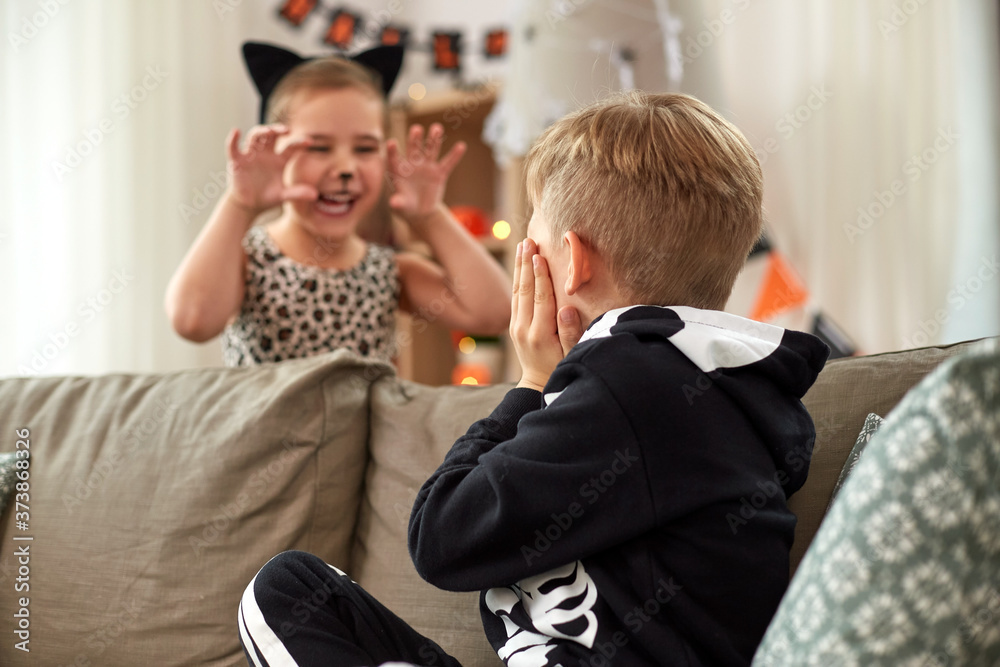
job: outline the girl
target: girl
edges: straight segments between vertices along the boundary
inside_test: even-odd
[[[509,321],[508,279],[499,264],[456,221],[441,201],[448,176],[466,149],[462,142],[439,158],[444,128],[434,123],[426,134],[420,125],[411,126],[404,152],[394,140],[386,140],[387,110],[379,75],[356,62],[336,57],[302,61],[275,83],[272,92],[261,88],[269,124],[252,128],[242,149],[238,130],[232,130],[227,141],[231,183],[167,287],[166,310],[174,329],[184,338],[201,343],[223,333],[224,364],[232,366],[281,361],[344,347],[365,356],[388,360],[394,355],[394,314],[397,307],[425,319],[435,319],[452,328],[487,334],[503,332]],[[358,234],[359,224],[377,208],[387,176],[393,191],[387,203],[431,249],[439,264],[411,252],[398,252],[363,240]],[[281,217],[266,226],[250,228],[259,214],[281,204]]]

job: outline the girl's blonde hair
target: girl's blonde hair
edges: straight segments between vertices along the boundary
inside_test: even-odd
[[[686,95],[632,91],[611,96],[562,118],[546,130],[530,150],[524,165],[527,191],[530,206],[539,208],[556,244],[571,229],[604,260],[620,291],[633,303],[656,305],[683,305],[713,309],[723,308],[749,253],[762,231],[762,171],[753,149],[738,129],[701,101]]]
[[[355,88],[370,93],[376,98],[383,101],[383,119],[387,117],[380,75],[374,71],[350,60],[338,57],[325,57],[306,61],[290,70],[280,81],[268,99],[266,115],[267,123],[287,122],[292,102],[296,95],[305,90],[334,90],[346,88]]]

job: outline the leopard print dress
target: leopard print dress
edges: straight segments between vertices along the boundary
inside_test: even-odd
[[[392,248],[369,243],[364,257],[355,267],[342,271],[301,264],[282,254],[263,227],[252,227],[244,238],[243,245],[247,258],[247,272],[243,305],[238,317],[223,331],[222,342],[225,366],[246,366],[309,356],[342,348],[352,350],[361,356],[388,361],[393,355],[395,312],[398,307],[400,290],[397,266]]]

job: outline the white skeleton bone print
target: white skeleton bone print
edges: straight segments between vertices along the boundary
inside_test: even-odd
[[[574,641],[592,649],[597,630],[597,622],[593,609],[597,596],[597,588],[581,562],[577,561],[555,569],[523,580],[514,586],[490,589],[485,598],[488,609],[504,621],[508,639],[498,655],[510,667],[553,667],[547,657],[557,639]]]

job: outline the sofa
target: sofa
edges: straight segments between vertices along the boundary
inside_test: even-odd
[[[469,666],[500,665],[481,633],[477,594],[441,592],[418,578],[406,552],[406,530],[411,504],[423,480],[432,473],[457,436],[496,405],[511,385],[430,387],[398,379],[391,366],[340,353],[249,368],[207,368],[160,374],[0,379],[0,452],[29,449],[21,507],[11,502],[0,518],[0,665],[200,665],[225,666],[245,664],[237,633],[236,608],[246,584],[270,557],[289,548],[310,551],[342,569],[402,617]],[[799,518],[790,565],[793,572],[821,522],[837,479],[869,412],[884,416],[929,371],[970,344],[965,343],[830,361],[804,400],[818,430],[807,483],[789,502]]]

